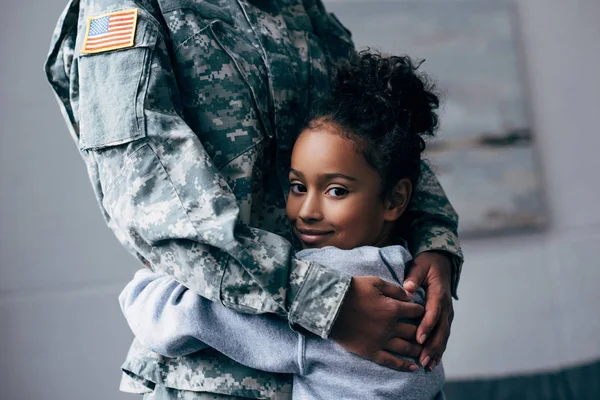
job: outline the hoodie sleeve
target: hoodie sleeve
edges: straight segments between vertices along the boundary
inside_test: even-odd
[[[183,356],[211,347],[243,365],[269,372],[303,374],[304,337],[292,331],[286,322],[273,315],[248,315],[238,313],[218,303],[207,300],[186,288],[168,275],[143,269],[138,271],[119,296],[120,306],[131,329],[141,343],[158,354],[169,357]]]

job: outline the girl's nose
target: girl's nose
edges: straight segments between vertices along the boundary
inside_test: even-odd
[[[312,221],[318,221],[324,219],[321,211],[320,202],[318,196],[312,195],[307,195],[300,209],[299,216],[302,220],[307,222]]]

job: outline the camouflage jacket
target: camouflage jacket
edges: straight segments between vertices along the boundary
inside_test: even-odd
[[[334,63],[355,51],[349,33],[332,14],[327,14],[319,0],[71,0],[58,21],[46,64],[46,72],[72,136],[86,164],[92,185],[106,222],[124,246],[141,261],[167,273],[199,295],[244,313],[275,313],[289,320],[289,324],[327,338],[349,284],[349,278],[322,266],[294,258],[293,238],[285,217],[285,195],[288,189],[287,169],[293,143],[312,103],[328,91],[328,72]],[[135,341],[123,369],[127,374],[122,387],[131,392],[147,392],[160,380],[167,387],[193,392],[211,392],[258,398],[287,398],[290,389],[288,377],[263,373],[242,366],[211,350],[187,357],[170,360],[147,351]],[[415,254],[425,250],[442,249],[454,255],[454,291],[458,282],[462,258],[456,232],[458,219],[432,172],[426,166],[412,203],[411,251]],[[123,44],[113,37],[112,48],[101,41],[102,29],[132,13],[131,43]]]

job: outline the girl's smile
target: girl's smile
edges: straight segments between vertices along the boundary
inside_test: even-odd
[[[300,227],[296,225],[294,229],[296,236],[307,246],[313,247],[317,247],[321,244],[326,242],[334,232],[333,230],[328,231],[324,231],[312,229],[305,229]]]

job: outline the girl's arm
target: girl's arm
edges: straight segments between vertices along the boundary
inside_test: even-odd
[[[303,337],[290,329],[286,322],[273,315],[252,315],[240,314],[217,303],[208,300],[187,289],[168,275],[144,269],[138,271],[119,296],[119,301],[124,315],[131,329],[141,343],[158,354],[169,357],[184,356],[211,347],[243,365],[269,372],[302,374],[303,366]]]

